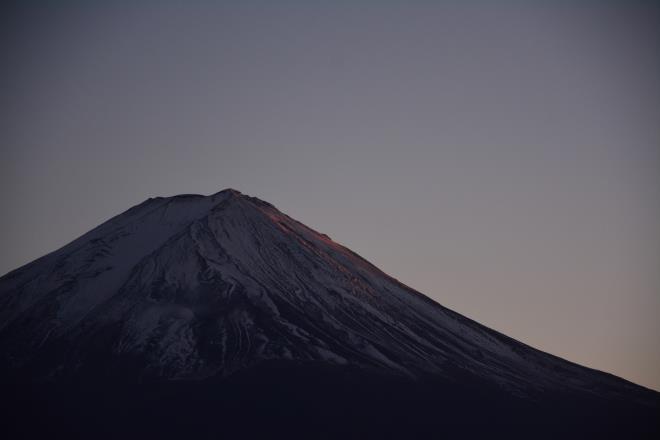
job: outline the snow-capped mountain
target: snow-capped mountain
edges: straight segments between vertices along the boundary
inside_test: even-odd
[[[415,381],[431,377],[449,383],[478,381],[517,398],[537,400],[546,395],[578,395],[604,401],[619,401],[657,407],[657,394],[611,375],[568,362],[532,348],[447,309],[391,277],[345,247],[280,212],[270,204],[230,189],[210,196],[188,195],[150,199],[115,217],[58,250],[0,278],[0,360],[3,370],[39,381],[56,381],[74,377],[107,377],[141,381],[184,380],[201,381],[222,378],[273,362],[285,365],[323,365]]]

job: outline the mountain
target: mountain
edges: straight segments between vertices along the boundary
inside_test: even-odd
[[[625,435],[630,438],[656,435],[660,395],[609,374],[579,366],[526,345],[457,314],[390,277],[353,252],[277,210],[273,205],[230,189],[210,196],[190,195],[149,199],[108,221],[65,246],[0,278],[0,367],[7,391],[5,414],[13,414],[17,430],[27,436],[53,435],[126,437],[128,432],[143,437],[191,434],[210,438],[237,433],[342,438],[433,436],[479,436],[487,432],[526,436]],[[35,432],[24,428],[39,419]]]

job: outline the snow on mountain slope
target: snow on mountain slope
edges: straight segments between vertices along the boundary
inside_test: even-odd
[[[452,379],[456,371],[464,371],[520,396],[549,389],[591,394],[614,398],[636,392],[640,388],[616,377],[570,363],[533,349],[451,311],[393,279],[351,251],[289,217],[267,203],[229,189],[208,197],[192,195],[150,199],[124,212],[58,250],[0,278],[0,361],[11,369],[26,369],[38,377],[57,377],[92,371],[105,374],[127,371],[142,378],[197,379],[228,374],[267,360],[321,362],[414,377],[430,374]]]

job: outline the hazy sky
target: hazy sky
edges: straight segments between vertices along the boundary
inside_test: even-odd
[[[0,81],[2,150],[0,176],[0,275],[61,246],[110,217],[151,196],[191,193],[211,194],[229,186],[271,202],[285,212],[351,248],[393,276],[451,308],[540,349],[660,390],[660,8],[649,1],[513,2],[333,2],[147,2],[50,2],[3,10],[0,31],[3,59]]]

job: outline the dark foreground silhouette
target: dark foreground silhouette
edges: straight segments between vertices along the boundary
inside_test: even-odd
[[[234,374],[230,378],[201,381],[177,381],[132,384],[122,381],[74,382],[43,385],[26,382],[7,386],[2,398],[5,429],[13,435],[4,438],[50,438],[157,439],[191,438],[204,439],[246,438],[399,438],[587,438],[660,439],[658,405],[637,405],[619,401],[606,402],[581,395],[546,394],[523,399],[514,397],[488,384],[467,376],[459,384],[431,377],[414,380],[379,375],[342,367],[280,363],[269,363]]]

